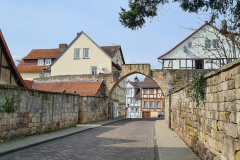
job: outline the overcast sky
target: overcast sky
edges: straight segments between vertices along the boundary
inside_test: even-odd
[[[166,9],[165,16],[160,16],[151,21],[151,24],[149,19],[144,28],[134,31],[124,27],[120,24],[118,12],[120,12],[120,6],[124,8],[128,8],[128,0],[40,0],[42,1],[1,0],[0,4],[1,8],[0,13],[0,26],[14,60],[20,59],[24,57],[33,49],[43,49],[58,48],[59,43],[65,43],[69,44],[76,36],[77,32],[83,31],[95,41],[100,46],[106,46],[116,44],[121,45],[125,60],[126,63],[150,63],[152,69],[161,69],[161,64],[157,61],[157,57],[165,53],[193,32],[183,28],[196,28],[205,23],[198,18],[204,19],[204,16],[185,12],[183,12],[179,6],[179,3],[172,3],[165,6]]]

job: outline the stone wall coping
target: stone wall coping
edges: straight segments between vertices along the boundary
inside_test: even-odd
[[[49,81],[34,81],[34,83],[49,83],[62,82],[100,82],[104,80],[102,79],[98,80],[63,80]]]
[[[85,77],[83,76],[88,77],[100,77],[113,76],[113,73],[115,72],[108,74],[79,74],[65,75],[59,75],[47,77],[35,78],[34,77],[33,81],[41,81],[57,78],[68,77],[72,78],[73,77],[79,77],[77,76]]]
[[[235,66],[240,64],[240,58],[238,59],[237,59],[230,63],[225,65],[218,69],[208,73],[204,75],[204,79],[207,78],[211,77],[222,72],[223,71],[233,68]]]
[[[150,65],[150,63],[139,63],[141,64],[138,63],[136,64],[124,64],[121,66],[128,65]]]
[[[222,67],[216,70],[214,70],[204,75],[203,76],[204,79],[206,79],[214,76],[226,70],[228,70],[232,68],[237,65],[240,65],[240,58],[238,59],[237,59],[230,63],[225,65]],[[185,88],[190,84],[188,82],[187,84],[178,89],[171,92],[171,94],[175,93]],[[170,94],[165,95],[167,96]]]
[[[1,84],[0,87],[0,89],[12,89],[21,90],[30,91],[44,93],[55,94],[70,95],[84,97],[91,97],[100,98],[104,98],[102,97],[92,96],[86,95],[82,95],[70,93],[66,93],[54,92],[44,91],[33,89],[26,88],[18,86],[9,85],[5,85]]]

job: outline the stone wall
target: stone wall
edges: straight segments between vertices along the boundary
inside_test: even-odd
[[[46,92],[42,91],[35,90],[14,86],[0,86],[0,140],[3,141],[11,139],[28,135],[34,134],[38,132],[49,131],[57,129],[65,128],[77,125],[78,121],[82,123],[89,123],[93,121],[99,120],[106,119],[107,115],[106,98],[90,97],[86,97],[78,95],[63,93]],[[80,116],[77,115],[80,113]]]
[[[177,134],[195,151],[199,153],[200,157],[204,159],[228,159],[232,160],[236,159],[240,160],[240,140],[239,142],[240,134],[240,59],[239,59],[217,70],[204,75],[205,81],[205,104],[200,104],[198,108],[186,94],[186,87],[172,93],[172,110],[171,119],[172,126]],[[165,119],[168,123],[169,98],[166,95]]]

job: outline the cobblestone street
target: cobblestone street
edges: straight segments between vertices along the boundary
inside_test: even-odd
[[[53,141],[39,145],[23,150],[6,155],[0,158],[2,160],[11,160],[15,159],[24,160],[30,160],[28,159],[37,160],[44,159],[48,160],[53,159],[74,159],[72,160],[83,159],[99,160],[108,159],[112,160],[131,159],[131,160],[138,159],[154,159],[154,129],[155,119],[127,119],[96,128],[86,131],[64,138]]]

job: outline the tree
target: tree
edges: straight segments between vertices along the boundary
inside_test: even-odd
[[[180,7],[186,12],[193,13],[209,13],[210,15],[210,23],[214,23],[216,19],[220,17],[221,16],[227,16],[229,21],[233,22],[233,27],[235,28],[239,28],[240,26],[240,0],[173,0],[173,2],[178,2],[180,3]],[[139,28],[142,28],[146,22],[146,18],[151,18],[151,19],[157,16],[158,16],[157,12],[161,12],[161,6],[162,6],[169,3],[169,0],[129,0],[129,6],[130,10],[128,11],[125,9],[121,7],[121,11],[119,14],[119,20],[123,26],[129,28],[133,30],[135,30]]]

